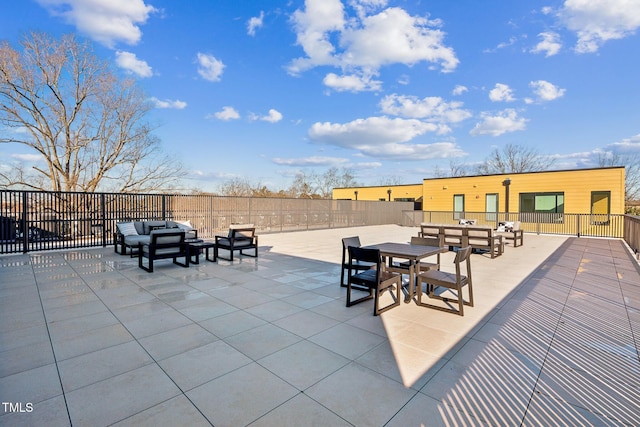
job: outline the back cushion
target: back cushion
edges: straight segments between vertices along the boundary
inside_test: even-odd
[[[120,233],[121,234],[125,236],[133,235],[137,235],[139,234],[136,229],[133,222],[124,222],[122,223],[118,223],[116,224],[117,228]]]
[[[150,234],[151,230],[154,228],[163,227],[161,228],[166,228],[166,221],[145,221],[143,224],[144,234]]]

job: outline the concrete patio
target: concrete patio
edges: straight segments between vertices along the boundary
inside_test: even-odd
[[[346,309],[344,288],[339,288],[341,238],[359,234],[363,244],[408,241],[419,229],[392,225],[260,235],[260,258],[241,257],[232,263],[203,261],[186,269],[160,260],[151,274],[138,268],[136,259],[114,254],[113,247],[0,256],[0,372],[1,426],[71,426],[144,425],[286,426],[444,426],[637,425],[640,418],[640,267],[621,240],[525,235],[524,247],[507,246],[505,254],[493,260],[482,254],[472,255],[475,307],[466,309],[464,317],[404,303],[378,317],[372,316],[372,300]],[[452,271],[453,252],[443,255],[443,269]]]

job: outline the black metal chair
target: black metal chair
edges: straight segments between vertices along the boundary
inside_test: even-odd
[[[348,251],[348,247],[361,247],[359,236],[355,236],[351,237],[347,237],[342,239],[342,259],[341,276],[340,283],[341,287],[347,287],[347,283],[345,281],[345,273],[349,267]],[[353,270],[360,271],[367,270],[374,266],[375,264],[368,262],[364,262],[354,261],[352,268]],[[367,290],[369,288],[362,288],[357,286],[353,289],[363,290]]]
[[[470,256],[472,247],[466,247],[458,250],[454,259],[455,269],[455,273],[450,273],[437,270],[430,270],[422,272],[418,275],[421,284],[426,282],[426,291],[429,298],[437,298],[443,300],[448,306],[450,302],[458,303],[458,308],[457,310],[451,306],[447,307],[422,302],[422,287],[417,288],[418,296],[417,304],[423,306],[432,308],[443,311],[456,313],[462,316],[464,315],[464,305],[474,306],[473,297]],[[451,299],[437,295],[436,292],[438,287],[448,288],[456,291],[456,295],[457,299]],[[469,297],[466,302],[463,297],[462,290],[467,285]],[[466,263],[466,275],[462,274],[461,264]]]
[[[348,246],[349,257],[349,261],[347,283],[347,295],[346,306],[349,307],[353,305],[374,298],[374,309],[373,314],[376,316],[392,308],[400,305],[401,301],[401,274],[396,273],[385,270],[379,249],[370,249]],[[381,294],[388,289],[394,301],[394,302],[382,308],[379,307]],[[352,292],[355,286],[353,285],[368,289],[368,295],[352,301]],[[357,271],[352,267],[359,262],[364,262],[374,264],[374,266],[364,271]],[[393,290],[397,292],[393,296]]]
[[[150,244],[139,243],[138,248],[138,266],[148,272],[153,272],[154,268],[154,261],[160,259],[173,259],[173,263],[185,267],[189,267],[189,253],[188,246],[185,242],[185,231],[174,231],[169,229],[163,230],[152,231],[150,235]],[[144,266],[143,259],[148,258],[148,266]],[[184,263],[178,262],[176,258],[185,258]]]

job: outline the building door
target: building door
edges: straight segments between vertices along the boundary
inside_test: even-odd
[[[486,221],[493,222],[497,222],[497,214],[499,207],[499,201],[497,193],[486,194],[485,213],[486,211]]]
[[[610,203],[610,191],[593,191],[591,194],[591,224],[596,225],[609,225]]]
[[[453,208],[454,214],[454,219],[458,220],[464,218],[464,196],[463,194],[453,195],[453,200],[454,204]]]

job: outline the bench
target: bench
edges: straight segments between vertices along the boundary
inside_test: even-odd
[[[251,226],[237,225],[232,225],[229,229],[228,234],[224,236],[215,236],[215,241],[213,261],[216,261],[218,257],[228,261],[233,261],[234,251],[239,251],[240,255],[247,255],[253,257],[258,257],[258,237],[255,233],[255,227]],[[229,258],[226,258],[219,255],[219,249],[227,250],[230,254]],[[253,250],[255,254],[244,254],[245,250]]]
[[[153,265],[155,260],[162,259],[173,259],[173,263],[185,267],[189,267],[189,251],[187,243],[185,243],[185,231],[177,231],[170,229],[159,229],[151,231],[149,236],[150,240],[147,244],[143,243],[139,243],[138,248],[138,266],[148,272],[153,272]],[[177,258],[186,258],[184,263],[177,262]],[[148,258],[148,266],[144,266],[143,259]]]
[[[470,246],[474,249],[488,250],[492,258],[503,254],[504,248],[504,244],[502,236],[495,233],[493,229],[486,226],[451,224],[437,224],[423,223],[418,236],[425,237],[438,237],[442,243],[442,246],[448,246],[450,249]]]
[[[498,226],[497,234],[502,235],[505,240],[512,240],[514,247],[522,246],[524,236],[523,231],[520,226],[520,221],[515,221],[513,222],[500,222]]]

